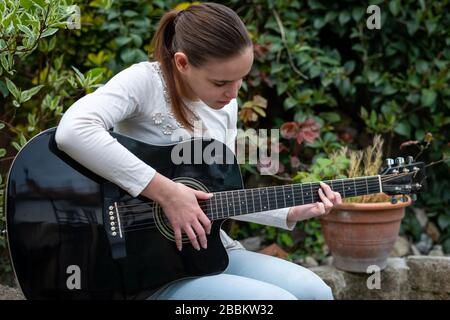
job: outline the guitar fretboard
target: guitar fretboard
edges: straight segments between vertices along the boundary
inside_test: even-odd
[[[229,191],[215,192],[213,198],[203,201],[203,210],[208,217],[213,220],[226,218],[234,216],[265,211],[313,203],[321,200],[318,193],[320,186],[319,182],[294,184],[247,189],[233,190]],[[380,177],[378,176],[322,181],[330,186],[333,191],[340,193],[343,198],[372,194],[381,192]]]

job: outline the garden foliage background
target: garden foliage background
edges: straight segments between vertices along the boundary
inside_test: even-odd
[[[283,138],[279,148],[281,163],[277,177],[260,177],[254,165],[241,165],[247,186],[287,183],[300,172],[311,172],[323,158],[344,145],[357,150],[367,145],[375,134],[382,134],[386,142],[386,157],[417,155],[418,147],[433,139],[419,159],[427,162],[436,161],[449,154],[450,120],[450,18],[449,1],[402,0],[370,1],[381,8],[381,29],[369,30],[366,26],[368,1],[310,1],[231,0],[222,2],[235,10],[246,24],[254,42],[255,64],[240,92],[240,128],[281,128]],[[149,44],[162,13],[174,7],[183,8],[190,4],[176,1],[120,0],[69,1],[65,0],[0,0],[0,157],[1,169],[0,192],[0,230],[5,229],[4,190],[7,173],[15,154],[30,138],[49,127],[56,126],[62,114],[77,99],[91,92],[115,74],[130,65],[148,58]],[[293,232],[248,223],[233,223],[232,234],[239,238],[262,235],[266,244],[276,242],[291,254],[292,258],[309,255],[321,260],[327,254],[319,222],[312,219],[298,224]],[[442,245],[445,252],[450,253],[450,184],[448,163],[428,169],[428,192],[419,195],[414,208],[425,212],[430,222],[438,232],[433,241]],[[418,241],[428,232],[420,225],[413,208],[409,207],[400,232],[414,242]],[[11,282],[11,273],[5,235],[0,234],[0,282]],[[334,173],[319,171],[319,177],[326,177]],[[418,141],[402,145],[406,141]]]

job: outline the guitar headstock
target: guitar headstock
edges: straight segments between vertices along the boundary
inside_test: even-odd
[[[398,157],[394,160],[390,158],[386,159],[384,168],[380,171],[383,192],[389,195],[395,196],[396,195],[412,195],[415,199],[415,194],[426,190],[426,181],[425,166],[423,162],[414,162],[413,156],[408,156],[406,160],[402,157]]]

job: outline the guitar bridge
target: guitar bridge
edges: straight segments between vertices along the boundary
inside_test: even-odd
[[[126,246],[125,235],[122,230],[120,213],[119,213],[117,201],[115,200],[119,197],[119,192],[118,187],[111,183],[104,183],[103,186],[104,201],[103,216],[104,226],[109,242],[111,246],[111,252],[113,259],[118,259],[123,258],[127,256],[126,251]]]

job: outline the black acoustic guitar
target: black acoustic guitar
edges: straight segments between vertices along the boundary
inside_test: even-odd
[[[6,189],[6,212],[8,245],[14,271],[21,290],[27,299],[144,299],[162,286],[178,279],[221,273],[228,266],[228,256],[218,234],[224,221],[233,216],[317,202],[319,183],[294,184],[248,189],[244,189],[239,166],[232,152],[223,144],[215,140],[194,139],[168,145],[152,145],[112,132],[117,141],[164,176],[200,190],[215,193],[211,199],[199,201],[199,205],[213,223],[207,249],[195,250],[185,236],[183,251],[177,251],[171,226],[158,204],[143,197],[134,198],[122,189],[85,168],[57,148],[54,138],[56,129],[52,128],[41,133],[29,141],[16,156],[9,172]],[[415,193],[422,188],[424,164],[410,161],[403,163],[400,158],[396,164],[390,164],[380,175],[360,178],[324,181],[344,197],[384,192],[391,195]]]

